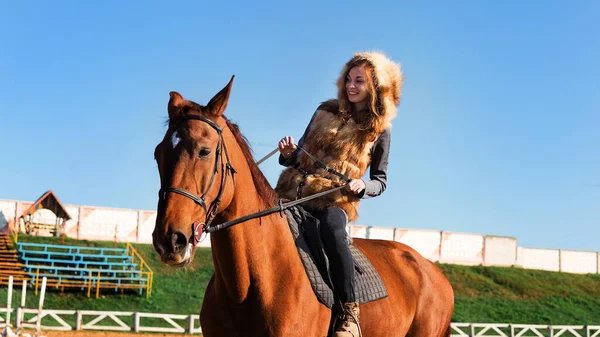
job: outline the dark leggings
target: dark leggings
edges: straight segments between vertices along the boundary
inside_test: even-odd
[[[313,214],[320,222],[320,232],[327,256],[330,262],[330,266],[332,277],[332,281],[336,290],[336,294],[339,296],[342,303],[355,302],[354,289],[355,280],[354,279],[354,266],[347,238],[346,228],[347,218],[345,212],[337,207],[333,206],[325,209],[313,212]]]

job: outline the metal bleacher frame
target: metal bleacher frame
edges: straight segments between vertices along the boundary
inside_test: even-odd
[[[65,288],[80,288],[86,291],[89,298],[94,288],[98,299],[100,289],[114,289],[115,291],[127,289],[138,289],[140,294],[145,290],[147,299],[151,294],[153,272],[132,245],[127,243],[125,248],[115,248],[61,245],[20,242],[16,242],[18,253],[25,275],[29,275],[31,283],[38,290],[39,280],[46,276],[48,280],[48,287]]]

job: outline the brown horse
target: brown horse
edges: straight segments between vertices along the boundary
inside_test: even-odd
[[[166,134],[155,150],[161,185],[153,243],[163,262],[175,266],[184,266],[192,261],[203,223],[221,223],[263,210],[277,204],[278,198],[253,159],[249,146],[237,127],[223,115],[227,105],[234,77],[205,107],[187,100],[177,93],[171,91],[168,106],[169,123]],[[200,322],[204,336],[327,336],[332,311],[317,300],[305,272],[286,219],[277,213],[247,221],[210,234],[215,272],[207,288],[200,315]],[[387,297],[361,305],[361,326],[364,337],[418,336],[423,337],[439,337],[449,335],[449,328],[454,305],[454,295],[450,284],[438,268],[411,248],[401,243],[382,240],[354,239],[354,245],[364,253],[380,274],[388,293]]]

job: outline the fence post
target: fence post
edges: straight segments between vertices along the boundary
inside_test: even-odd
[[[139,312],[135,312],[134,315],[134,332],[139,332],[140,324],[140,319]]]
[[[194,328],[194,315],[189,315],[188,324],[188,333],[193,334]]]
[[[588,325],[585,325],[584,327],[585,329],[586,337],[591,337],[591,334],[590,329]]]
[[[43,306],[46,288],[47,278],[43,276],[41,293],[40,297],[38,309],[38,318],[36,324],[36,336],[39,336],[41,331],[41,322],[43,310]]]
[[[21,308],[17,308],[16,311],[16,322],[15,327],[18,329],[20,327],[21,323],[20,317],[21,317],[23,313]]]
[[[510,337],[514,337],[514,326],[511,324],[509,324],[510,332]]]
[[[100,270],[98,270],[97,284],[96,291],[96,299],[100,298],[99,297],[100,283]]]
[[[475,337],[475,328],[473,324],[470,324],[470,337]]]
[[[36,297],[38,293],[39,274],[39,268],[37,268],[36,275],[36,279],[35,292]]]
[[[22,283],[22,289],[21,304],[19,308],[17,310],[17,317],[16,326],[18,329],[21,325],[21,323],[24,319],[24,309],[26,305],[27,280],[23,280]]]
[[[11,326],[10,320],[11,321],[12,301],[13,280],[12,274],[9,278],[8,290],[7,299],[7,311],[6,315],[5,328],[7,328]]]
[[[91,294],[92,278],[92,272],[93,271],[89,270],[88,287],[87,297],[90,298]]]
[[[77,316],[76,321],[76,331],[78,331],[82,330],[82,324],[83,326],[82,320],[82,316],[83,316],[81,311],[79,310],[77,310],[76,313]]]

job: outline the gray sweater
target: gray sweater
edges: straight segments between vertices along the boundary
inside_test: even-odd
[[[386,129],[378,138],[371,151],[370,176],[370,180],[365,181],[365,190],[356,196],[363,199],[375,197],[380,195],[385,191],[387,182],[387,169],[389,156],[391,137],[391,129]],[[280,153],[279,160],[280,165],[288,167],[296,165],[298,155],[301,150],[297,149],[288,157],[287,161]],[[304,133],[298,142],[298,146],[303,147],[304,138],[310,126],[310,122]]]

